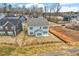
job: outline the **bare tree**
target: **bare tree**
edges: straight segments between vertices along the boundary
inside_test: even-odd
[[[10,3],[7,8],[7,12],[8,14],[12,13],[12,5]]]
[[[45,3],[44,5],[45,9],[44,7],[45,11],[45,16],[48,11],[49,13],[49,20],[52,13],[56,15],[58,15],[59,12],[61,8],[61,5],[58,3]]]
[[[22,14],[25,14],[25,11],[27,11],[25,5],[23,5],[22,8]]]
[[[4,5],[3,9],[3,13],[6,13],[7,9],[7,3],[3,3],[3,7]]]
[[[43,14],[43,8],[41,7],[35,6],[37,5],[33,5],[28,9],[30,9],[29,12],[31,13],[28,13],[32,15],[30,16],[36,17],[44,15]]]
[[[12,9],[12,5],[10,3],[8,6],[9,10]]]
[[[43,16],[46,17],[46,10],[47,10],[45,5],[44,7],[44,11]]]
[[[56,4],[56,8],[53,10],[55,10],[55,14],[58,15],[61,8],[61,6],[58,2],[58,4]]]
[[[31,8],[31,12],[30,10],[32,16],[35,17],[37,17],[37,6],[33,5],[29,8]]]

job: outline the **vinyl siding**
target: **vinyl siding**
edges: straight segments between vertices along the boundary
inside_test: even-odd
[[[0,30],[3,30],[3,28],[4,27],[0,26]]]
[[[40,29],[40,27],[34,26],[36,27],[32,26],[29,26],[28,29],[28,35],[31,35],[30,32],[33,32],[32,36],[33,35],[35,35],[34,32],[38,29]],[[34,27],[33,28],[31,31],[30,27]]]
[[[28,35],[35,35],[35,31],[39,29],[43,31],[41,32],[47,32],[47,33],[43,33],[42,36],[45,35],[43,36],[47,36],[48,35],[48,26],[38,26],[40,27],[36,26],[29,26],[28,29]],[[43,29],[43,27],[47,27],[46,29]],[[33,29],[30,29],[30,27],[33,27]],[[30,34],[30,32],[33,32],[33,34]]]

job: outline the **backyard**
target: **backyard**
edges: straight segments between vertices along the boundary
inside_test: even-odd
[[[54,52],[57,51],[61,51],[69,47],[70,46],[68,46],[62,41],[54,35],[53,36],[50,32],[49,35],[50,36],[44,37],[38,37],[32,36],[28,36],[27,33],[26,33],[22,31],[22,32],[19,33],[16,37],[10,36],[0,36],[0,55],[34,55],[38,54],[43,53],[54,51]],[[64,46],[65,44],[65,48]]]
[[[63,55],[79,55],[79,50],[77,49],[77,51],[76,49],[77,53],[72,53],[72,50],[73,52],[75,48],[77,48],[79,48],[79,46],[72,46],[65,43],[60,39],[53,34],[52,35],[49,31],[49,36],[45,37],[40,37],[28,36],[27,33],[26,33],[22,31],[22,32],[19,33],[16,37],[6,36],[0,36],[0,55],[2,55],[7,56],[5,55],[14,56],[14,55],[17,56],[18,55],[19,56],[34,55],[34,56],[39,55],[58,55],[56,56]],[[57,26],[57,24],[50,22],[49,24],[50,26],[54,25]]]

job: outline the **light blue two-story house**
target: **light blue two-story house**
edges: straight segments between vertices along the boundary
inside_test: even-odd
[[[27,24],[28,28],[27,27],[28,31],[28,35],[32,35],[37,37],[44,36],[48,36],[48,32],[49,28],[47,19],[46,19],[42,17],[37,17],[39,18],[30,18],[27,20]]]

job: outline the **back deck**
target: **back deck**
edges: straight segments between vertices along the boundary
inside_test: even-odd
[[[54,26],[56,27],[50,27],[49,31],[53,34],[55,35],[62,40],[67,43],[71,45],[75,45],[79,44],[79,31],[76,31],[65,28],[58,26]]]

